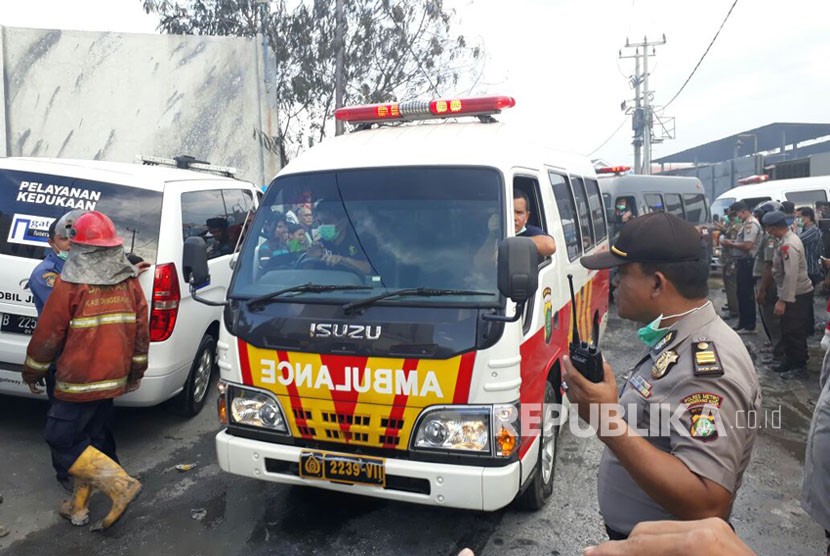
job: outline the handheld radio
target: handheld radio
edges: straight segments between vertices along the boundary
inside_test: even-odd
[[[601,353],[597,346],[592,343],[580,340],[577,323],[575,296],[573,282],[573,275],[567,274],[572,302],[572,329],[573,331],[572,340],[569,346],[569,354],[574,367],[584,376],[594,383],[602,382],[604,373],[603,368],[603,361]]]

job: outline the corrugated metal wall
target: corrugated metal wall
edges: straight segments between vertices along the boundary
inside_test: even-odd
[[[241,177],[259,184],[268,183],[280,168],[274,138],[277,132],[275,104],[265,93],[261,44],[255,39],[216,37],[87,32],[0,27],[0,60],[4,78],[0,90],[6,108],[0,117],[0,156],[33,156],[130,161],[138,154],[169,156],[185,154],[216,164],[238,167]]]

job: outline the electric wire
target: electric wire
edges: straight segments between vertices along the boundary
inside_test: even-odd
[[[589,157],[593,155],[608,143],[612,139],[613,139],[627,121],[628,119],[628,115],[626,115],[619,125],[609,137],[601,144],[587,155]]]
[[[714,36],[701,57],[686,80],[677,92],[661,109],[664,110],[678,97],[692,78],[706,56],[715,42],[738,2],[738,0],[734,0],[734,1]]]

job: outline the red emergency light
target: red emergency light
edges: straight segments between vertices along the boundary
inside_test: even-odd
[[[596,170],[596,174],[619,174],[626,173],[631,171],[631,166],[612,166],[610,167],[600,168]]]
[[[743,178],[737,180],[737,185],[745,185],[761,183],[769,180],[769,176],[765,174],[760,175],[754,175]]]
[[[515,106],[515,100],[508,96],[488,96],[482,97],[443,99],[438,99],[430,101],[410,101],[386,103],[338,108],[334,114],[336,119],[354,124],[361,123],[371,123],[385,121],[405,121],[462,116],[482,116],[500,113],[503,109]]]

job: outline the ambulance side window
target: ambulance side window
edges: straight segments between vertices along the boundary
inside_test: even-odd
[[[583,249],[587,251],[595,245],[595,233],[589,207],[588,200],[582,177],[571,176],[572,188],[576,205],[579,222],[581,228]]]
[[[600,192],[597,180],[593,179],[586,179],[585,182],[588,194],[589,204],[593,221],[597,241],[603,241],[607,236],[607,232],[606,217]],[[610,206],[610,200],[608,202]]]
[[[685,219],[685,217],[681,200],[681,196],[679,194],[669,193],[664,194],[666,206],[666,211],[682,219]]]
[[[575,204],[568,179],[567,177],[553,172],[549,172],[549,177],[558,209],[562,229],[565,237],[568,257],[569,261],[573,261],[581,255],[581,242],[580,231],[577,225],[577,220]]]
[[[528,208],[529,216],[527,224],[540,228],[547,233],[549,233],[542,205],[538,183],[536,179],[523,176],[514,176],[514,190],[523,192],[528,200]],[[540,265],[544,263],[548,258],[540,261]]]
[[[645,194],[644,197],[647,209],[646,208],[646,212],[665,212],[665,206],[663,202],[662,195],[658,194]]]

